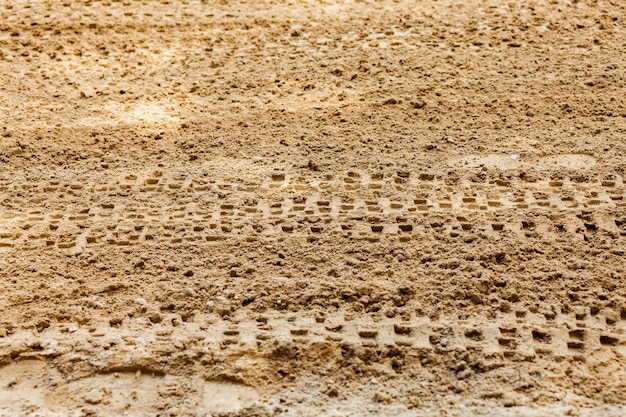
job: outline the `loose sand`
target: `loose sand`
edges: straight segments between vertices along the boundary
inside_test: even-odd
[[[325,416],[338,415],[465,416],[625,415],[626,367],[626,7],[620,0],[220,1],[1,0],[0,5],[0,415]]]

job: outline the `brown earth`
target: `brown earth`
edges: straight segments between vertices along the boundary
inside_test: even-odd
[[[619,0],[259,1],[98,1],[2,0],[0,8],[0,415],[181,415],[185,416],[362,415],[623,415],[626,398],[626,54],[626,6]]]

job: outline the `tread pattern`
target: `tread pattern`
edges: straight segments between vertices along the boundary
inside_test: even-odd
[[[626,354],[626,312],[607,309],[592,312],[587,308],[581,308],[573,312],[566,313],[517,311],[500,314],[497,318],[467,321],[454,319],[434,321],[424,317],[415,317],[409,320],[383,319],[377,322],[365,322],[335,315],[331,317],[309,317],[276,313],[259,317],[254,321],[227,321],[200,314],[192,322],[180,323],[176,328],[168,324],[180,317],[163,317],[162,323],[145,326],[147,319],[136,319],[131,322],[111,321],[106,330],[78,328],[70,329],[92,344],[107,343],[97,341],[103,337],[119,340],[115,349],[124,349],[135,344],[134,338],[142,338],[141,347],[161,352],[194,348],[209,348],[212,352],[241,351],[263,353],[272,352],[278,346],[304,346],[321,343],[328,343],[355,348],[402,348],[418,354],[450,355],[466,352],[476,353],[483,361],[480,366],[487,370],[506,365],[507,362],[534,361],[539,357],[586,362],[597,352],[617,358]],[[37,336],[44,341],[29,347],[32,338],[16,335],[4,344],[0,338],[0,356],[29,358],[34,355],[56,357],[69,347],[45,342],[47,338],[55,339],[55,332],[69,330],[50,328]],[[14,342],[21,337],[24,341],[24,347]]]
[[[616,175],[549,178],[528,180],[520,177],[492,178],[471,175],[454,181],[429,174],[402,171],[388,177],[351,171],[340,175],[303,179],[275,172],[257,183],[209,180],[203,174],[189,175],[156,171],[146,175],[127,175],[122,179],[100,183],[96,179],[68,182],[53,180],[35,183],[8,181],[0,182],[0,249],[54,249],[75,252],[94,245],[207,244],[232,238],[263,239],[300,236],[315,240],[327,236],[375,241],[389,239],[404,242],[430,234],[439,238],[464,238],[513,236],[523,238],[573,236],[602,229],[615,237],[626,234],[626,194],[623,177]]]

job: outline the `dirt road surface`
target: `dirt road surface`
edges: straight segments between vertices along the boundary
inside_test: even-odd
[[[318,416],[369,415],[440,416],[621,416],[626,395],[626,4],[617,0],[214,1],[0,0],[0,415]]]

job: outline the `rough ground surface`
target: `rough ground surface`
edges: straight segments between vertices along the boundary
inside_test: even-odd
[[[0,415],[138,415],[239,416],[380,414],[389,415],[623,415],[626,398],[626,87],[626,10],[621,0],[290,1],[0,1]]]

